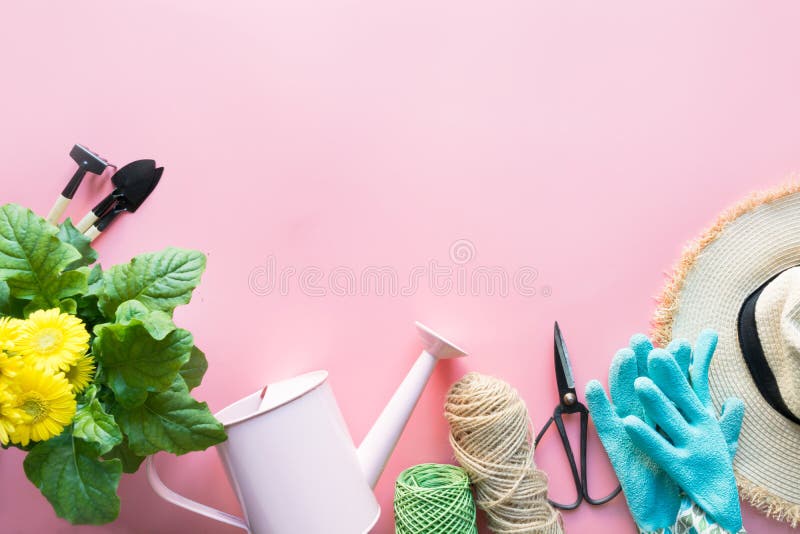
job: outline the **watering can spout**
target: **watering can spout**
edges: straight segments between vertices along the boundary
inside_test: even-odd
[[[424,349],[358,448],[358,457],[369,485],[374,488],[414,408],[432,373],[438,360],[466,356],[467,353],[417,321],[416,326],[424,344]]]

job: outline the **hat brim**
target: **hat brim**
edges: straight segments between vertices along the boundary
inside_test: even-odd
[[[737,324],[738,314],[743,301],[766,281],[783,270],[800,265],[800,184],[792,184],[755,195],[722,214],[713,226],[686,249],[663,293],[653,321],[655,342],[663,346],[673,338],[695,339],[704,328],[714,328],[719,334],[719,341],[711,365],[709,379],[713,402],[719,411],[726,398],[737,397],[744,401],[746,409],[734,465],[742,498],[770,517],[796,525],[800,522],[800,427],[783,417],[764,400],[752,379],[739,347]]]

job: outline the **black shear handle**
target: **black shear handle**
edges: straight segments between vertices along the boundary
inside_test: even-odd
[[[549,500],[552,506],[562,510],[572,510],[577,508],[584,499],[591,505],[601,505],[607,503],[620,493],[622,488],[618,485],[608,496],[597,499],[590,497],[588,490],[587,467],[587,446],[589,413],[587,408],[579,402],[569,406],[560,405],[555,408],[553,415],[542,428],[536,438],[535,447],[554,421],[555,422],[570,468],[576,490],[577,498],[573,503],[564,504]],[[581,466],[579,471],[569,439],[563,421],[562,413],[580,413],[580,458]]]

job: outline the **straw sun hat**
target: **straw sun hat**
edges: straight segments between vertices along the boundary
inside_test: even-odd
[[[800,522],[800,184],[792,184],[753,196],[721,215],[714,225],[686,249],[663,293],[654,320],[654,341],[663,346],[672,338],[695,339],[703,328],[718,330],[719,340],[710,371],[710,387],[715,405],[719,408],[726,397],[735,396],[744,400],[746,411],[734,464],[741,497],[769,516],[796,525]]]

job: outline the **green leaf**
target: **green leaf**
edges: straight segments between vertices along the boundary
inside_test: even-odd
[[[77,299],[77,310],[76,314],[83,320],[91,332],[96,325],[107,322],[106,318],[102,313],[98,305],[98,296],[102,289],[103,272],[99,264],[95,264],[91,269],[84,267],[79,268],[78,270],[86,273],[88,288],[85,294]]]
[[[146,396],[145,391],[163,391],[170,387],[180,369],[190,358],[190,353],[193,343],[191,333],[182,329],[176,329],[161,340],[155,340],[141,324],[122,325],[110,324],[97,327],[92,353],[102,365],[108,386],[112,389],[118,400],[130,407],[141,404]]]
[[[147,389],[128,386],[117,387],[115,393],[115,399],[126,408],[134,408],[144,403],[148,395]],[[113,390],[115,388],[111,386]]]
[[[105,454],[122,442],[122,433],[113,416],[105,412],[98,399],[91,395],[91,399],[84,404],[78,406],[73,422],[73,435],[87,442],[93,447],[97,455]]]
[[[69,298],[63,300],[59,303],[59,307],[61,312],[70,314],[75,315],[77,312],[77,303],[75,299]]]
[[[128,438],[130,448],[136,455],[145,456],[163,450],[179,455],[192,451],[203,450],[227,439],[223,426],[211,415],[206,403],[200,403],[192,398],[182,378],[178,377],[167,391],[150,394],[144,405],[128,411],[119,405],[114,407],[113,412],[120,426]]]
[[[116,493],[121,475],[122,467],[120,460],[101,461],[97,456],[94,448],[87,442],[77,439],[67,430],[58,436],[39,443],[29,452],[24,461],[24,469],[27,476],[40,490],[52,505],[57,515],[75,524],[103,524],[114,520],[118,516],[120,503]]]
[[[151,310],[159,310],[171,314],[175,307],[190,302],[192,290],[199,284],[206,261],[205,257],[201,252],[174,248],[168,248],[160,252],[145,254],[133,258],[129,264],[114,266],[104,273],[104,287],[100,299],[100,307],[108,318],[113,317],[118,306],[127,300],[138,300]]]
[[[144,304],[136,300],[130,300],[122,303],[116,310],[116,323],[125,325],[136,324],[142,325],[155,340],[161,340],[177,328],[169,314],[159,310],[153,311],[149,310]]]
[[[194,345],[191,352],[191,356],[188,362],[181,368],[179,372],[187,386],[189,390],[191,390],[200,385],[204,375],[208,367],[208,364],[204,353]]]
[[[0,314],[5,315],[10,315],[12,306],[11,305],[11,301],[10,290],[8,284],[4,281],[0,280]]]
[[[87,281],[88,287],[85,294],[88,296],[90,295],[99,296],[102,290],[103,284],[103,273],[102,268],[99,264],[95,264],[92,269],[87,272]]]
[[[83,320],[90,332],[93,331],[94,327],[97,325],[105,322],[105,318],[99,309],[97,297],[91,296],[83,296],[78,298],[77,303],[77,310],[76,314]]]
[[[119,459],[122,464],[122,469],[124,473],[135,473],[139,468],[141,464],[146,458],[146,456],[140,456],[135,454],[130,448],[127,440],[123,436],[123,441],[102,457],[106,459]]]
[[[30,303],[29,301],[16,298],[11,296],[8,284],[4,281],[0,279],[0,315],[5,316],[10,316],[18,318],[24,318],[25,316],[24,310]]]
[[[25,307],[31,303],[29,301],[11,297],[9,304],[9,311],[8,315],[21,319],[26,317],[26,314],[24,313]]]
[[[7,282],[12,296],[25,299],[33,299],[38,308],[57,307],[61,299],[85,292],[87,287],[85,274],[75,271],[61,272],[68,266],[82,257],[72,245],[62,242],[56,235],[57,229],[29,210],[14,204],[6,204],[0,208],[0,278]]]
[[[79,253],[81,257],[67,266],[65,269],[70,270],[78,267],[92,265],[98,258],[97,252],[91,247],[91,240],[76,229],[68,217],[59,227],[57,235],[60,240],[73,246]]]

